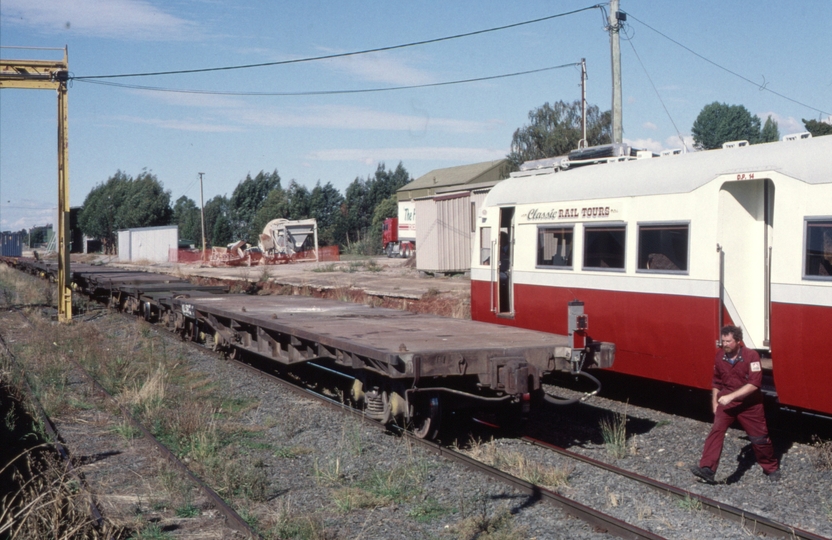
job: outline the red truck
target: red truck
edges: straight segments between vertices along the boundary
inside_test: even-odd
[[[388,218],[384,220],[382,233],[383,249],[388,257],[402,257],[406,258],[411,256],[415,250],[415,242],[412,240],[399,239],[399,222],[398,218]]]

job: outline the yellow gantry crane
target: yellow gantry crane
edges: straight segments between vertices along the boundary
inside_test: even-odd
[[[58,302],[59,322],[70,322],[72,315],[72,291],[70,287],[70,262],[68,237],[69,215],[68,127],[67,82],[69,78],[67,48],[56,50],[63,50],[63,61],[35,60],[9,60],[0,58],[0,88],[39,89],[56,90],[58,99],[58,237]]]

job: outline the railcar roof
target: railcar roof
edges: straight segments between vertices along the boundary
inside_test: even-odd
[[[584,200],[690,192],[706,184],[719,175],[773,170],[810,184],[832,183],[832,135],[796,141],[785,141],[754,145],[738,148],[703,151],[679,155],[604,164],[591,165],[555,173],[513,177],[498,184],[491,190],[485,202],[486,206],[527,204],[549,201]]]

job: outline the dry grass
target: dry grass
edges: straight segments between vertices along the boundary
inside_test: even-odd
[[[456,537],[460,540],[525,540],[528,536],[528,531],[524,528],[515,525],[509,508],[503,508],[493,515],[489,515],[484,506],[481,511],[462,520],[454,526],[453,531]]]
[[[22,539],[49,538],[59,540],[81,538],[94,540],[119,536],[125,531],[106,521],[99,527],[89,516],[89,495],[81,490],[78,480],[70,473],[66,465],[53,454],[43,452],[43,447],[30,450],[13,463],[18,463],[14,476],[20,488],[14,493],[4,497],[0,506],[0,537],[11,539]]]
[[[502,449],[493,440],[487,443],[475,441],[467,452],[473,458],[536,485],[553,489],[563,488],[569,486],[569,478],[574,471],[573,467],[569,466],[553,467],[533,462],[518,452]]]
[[[824,441],[815,434],[812,438],[812,446],[814,450],[813,462],[816,468],[821,471],[832,471],[832,440]]]

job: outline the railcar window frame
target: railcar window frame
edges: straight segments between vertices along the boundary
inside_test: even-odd
[[[690,271],[691,253],[691,237],[690,233],[691,225],[691,221],[670,221],[666,222],[637,222],[636,239],[637,244],[636,251],[636,259],[635,269],[637,273],[659,274],[682,275],[689,275]],[[645,243],[642,239],[642,231],[657,230],[667,230],[680,229],[684,228],[686,232],[685,261],[685,268],[670,269],[654,268],[649,268],[649,255],[642,253],[642,249],[647,247]]]
[[[804,235],[802,247],[802,279],[808,281],[813,281],[828,282],[832,281],[832,271],[828,271],[828,275],[823,275],[819,273],[806,273],[811,266],[818,267],[823,261],[822,251],[819,251],[814,255],[810,253],[810,243],[814,240],[819,244],[816,249],[823,250],[823,232],[820,232],[819,238],[809,229],[814,226],[821,230],[820,226],[829,231],[832,236],[832,216],[804,217]],[[830,265],[832,267],[832,261],[829,261]]]
[[[604,222],[606,223],[590,224],[584,223],[583,230],[582,265],[581,269],[587,271],[596,271],[625,273],[627,262],[627,232],[628,224],[624,222]],[[590,259],[587,251],[591,244],[588,238],[589,234],[595,232],[604,232],[605,228],[609,232],[621,233],[621,266],[589,266],[586,261]]]
[[[550,224],[548,225],[537,225],[536,231],[535,268],[547,270],[567,270],[572,271],[575,267],[574,263],[575,253],[575,224],[562,224],[554,225]],[[571,241],[568,246],[569,252],[568,259],[568,264],[549,264],[541,263],[541,251],[543,248],[540,243],[541,239],[541,234],[545,231],[561,231],[571,235]],[[557,252],[560,248],[556,248]],[[557,257],[557,253],[553,254]]]

